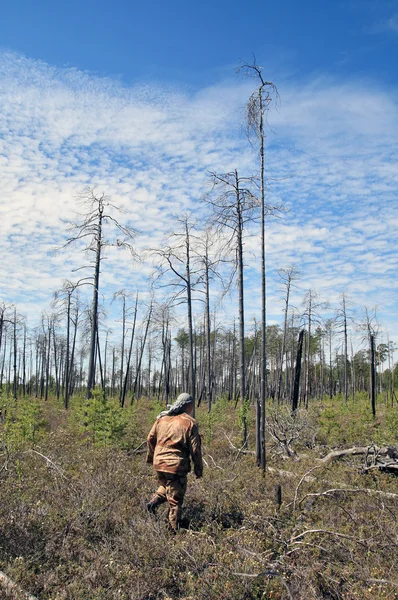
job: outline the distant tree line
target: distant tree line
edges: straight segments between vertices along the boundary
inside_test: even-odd
[[[119,293],[116,298],[122,304],[120,343],[110,342],[110,332],[100,326],[95,357],[93,385],[101,386],[107,396],[117,397],[121,405],[143,396],[155,396],[166,403],[182,391],[191,389],[192,381],[190,336],[186,327],[179,327],[179,322],[169,305],[153,302],[149,306],[124,293]],[[77,289],[70,294],[64,290],[56,296],[53,307],[58,310],[42,316],[41,325],[31,329],[13,306],[2,305],[0,311],[0,389],[17,399],[22,394],[47,399],[50,393],[63,401],[67,409],[72,393],[84,393],[87,387],[91,321],[88,309],[82,306]],[[347,358],[344,351],[344,340],[338,328],[338,320],[328,320],[312,328],[305,316],[292,311],[285,324],[267,326],[267,397],[279,403],[291,403],[297,366],[298,345],[301,331],[303,346],[300,375],[299,405],[307,406],[311,399],[347,394],[346,401],[354,397],[356,392],[371,392],[371,351],[367,344],[354,352],[350,344]],[[230,328],[218,322],[216,314],[210,314],[210,332],[206,331],[207,318],[205,313],[202,318],[196,319],[192,337],[192,350],[196,405],[204,403],[210,411],[215,398],[224,396],[236,404],[241,401],[241,376],[239,332],[235,323]],[[245,400],[255,404],[260,396],[261,376],[261,330],[255,319],[250,325],[251,333],[244,336],[244,354]],[[394,343],[376,342],[374,353],[376,393],[385,395],[386,401],[395,402],[394,390],[398,383],[398,365],[394,363]],[[140,310],[142,314],[138,326],[137,314]]]

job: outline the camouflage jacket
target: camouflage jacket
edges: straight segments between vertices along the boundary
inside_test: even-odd
[[[148,449],[147,456],[147,463],[153,463],[154,469],[159,472],[186,474],[191,470],[190,458],[192,460],[196,477],[202,477],[203,465],[201,447],[201,441],[196,420],[186,413],[174,416],[165,416],[157,419],[150,431],[147,440]]]

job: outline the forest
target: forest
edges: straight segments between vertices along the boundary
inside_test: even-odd
[[[161,247],[147,248],[141,257],[135,250],[136,231],[107,194],[91,186],[79,191],[76,219],[67,222],[56,253],[73,248],[78,261],[71,270],[77,277],[54,290],[37,322],[29,323],[17,306],[3,298],[0,308],[0,597],[63,600],[169,600],[342,599],[398,599],[397,473],[398,469],[398,365],[394,360],[395,344],[379,324],[375,307],[357,307],[342,289],[338,305],[326,301],[313,289],[306,289],[305,274],[295,265],[277,265],[280,323],[268,320],[267,244],[272,243],[272,223],[285,208],[268,204],[265,153],[268,111],[279,99],[275,85],[265,80],[256,63],[242,67],[254,77],[254,90],[246,106],[247,137],[257,156],[256,176],[246,176],[235,168],[227,173],[212,172],[197,214],[180,213]],[[205,468],[203,481],[190,480],[181,528],[175,536],[168,530],[164,512],[154,519],[145,509],[154,486],[153,471],[145,464],[146,436],[157,414],[183,391],[194,397],[194,415],[201,431]],[[138,270],[151,265],[147,289],[114,289],[104,297],[102,279],[116,260],[128,261]],[[245,287],[248,277],[246,254],[253,244],[259,252],[258,298],[251,298]],[[257,305],[257,317],[247,307]]]

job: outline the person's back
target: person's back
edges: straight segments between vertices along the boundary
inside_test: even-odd
[[[202,468],[202,462],[200,452],[200,446],[197,422],[185,412],[175,416],[164,416],[156,421],[148,437],[148,446],[153,447],[153,457],[152,461],[155,470],[168,473],[174,473],[185,474],[191,471],[190,457],[192,457],[196,475],[201,474]]]
[[[192,411],[192,397],[188,394],[181,394],[173,406],[167,411],[161,413],[152,427],[147,439],[148,449],[147,462],[152,463],[157,474],[160,485],[147,507],[151,513],[155,513],[157,507],[168,500],[169,506],[169,518],[171,526],[175,531],[178,527],[181,513],[181,508],[186,490],[187,482],[187,474],[191,469],[191,458],[194,466],[194,471],[197,478],[202,477],[203,465],[201,451],[201,442],[196,421],[189,415]]]

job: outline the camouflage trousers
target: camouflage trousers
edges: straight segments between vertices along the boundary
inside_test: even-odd
[[[173,530],[177,530],[180,524],[182,506],[187,487],[187,475],[175,474],[161,472],[157,472],[157,475],[159,486],[156,492],[152,497],[150,502],[154,508],[166,502],[167,501],[169,505],[169,511],[168,516],[170,524]]]

